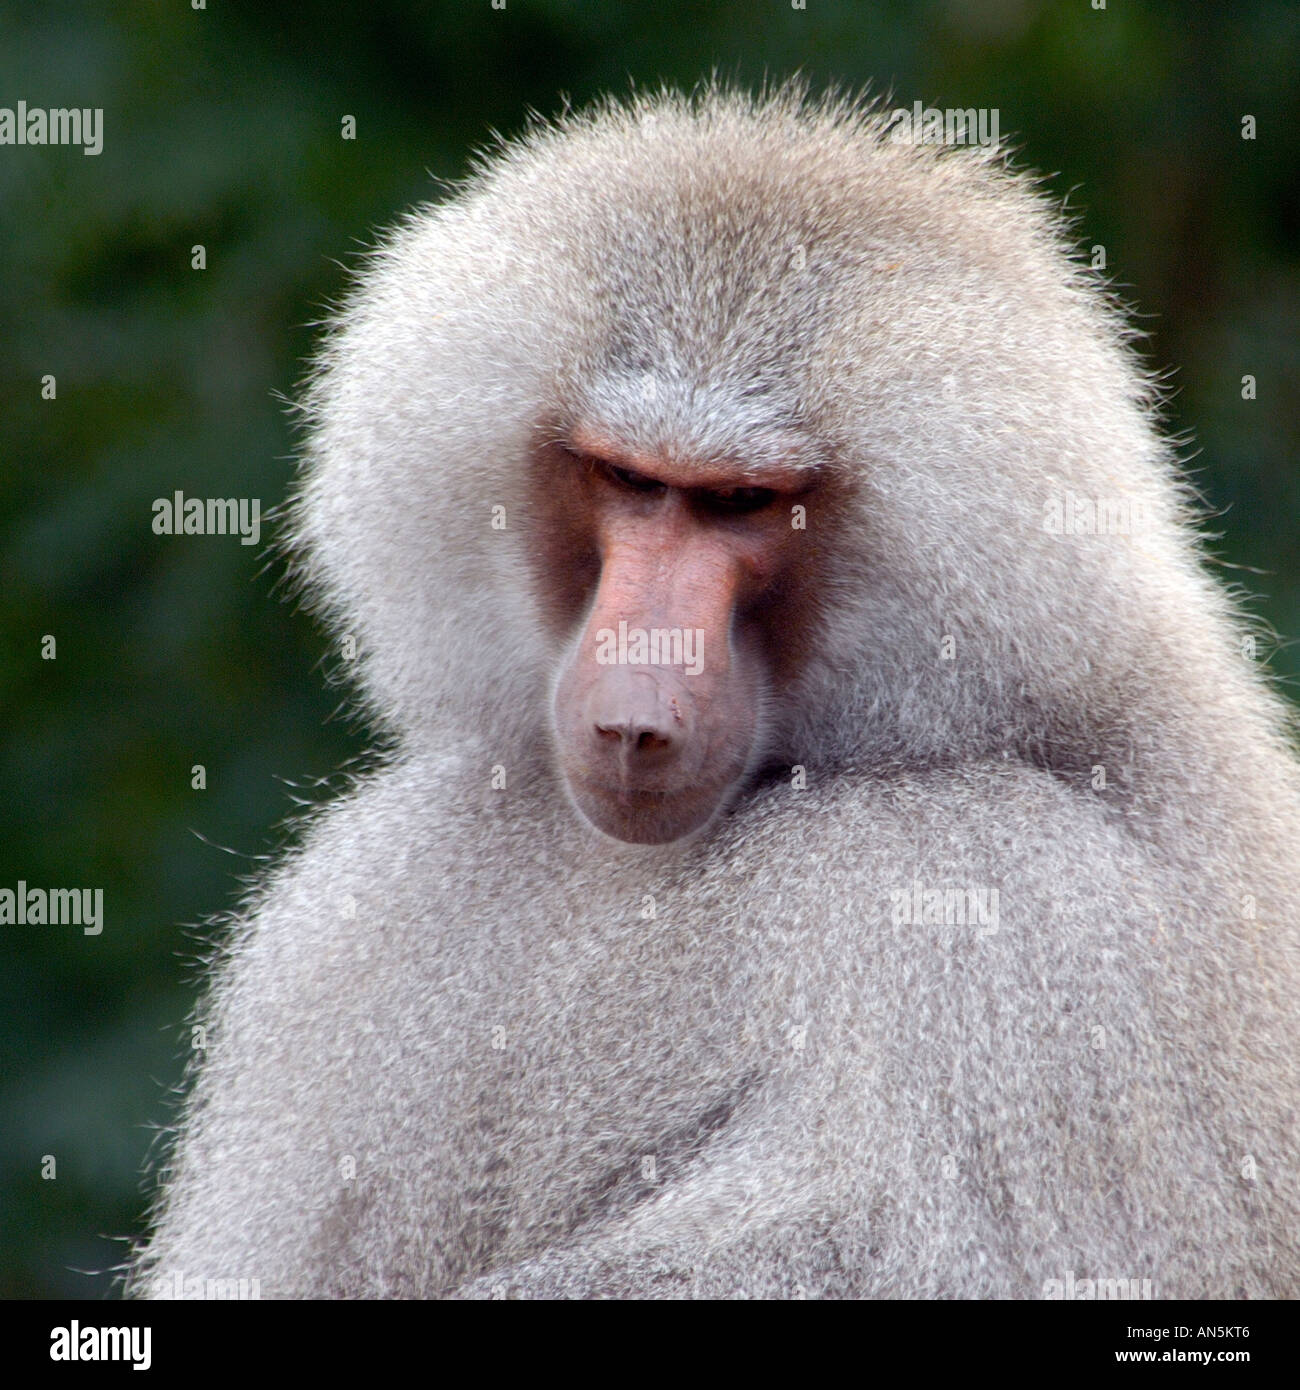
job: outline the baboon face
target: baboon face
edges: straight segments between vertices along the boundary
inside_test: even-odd
[[[554,688],[552,725],[559,767],[573,803],[587,821],[612,838],[651,845],[677,840],[706,827],[751,766],[761,742],[765,706],[783,682],[782,650],[795,599],[811,587],[800,579],[802,529],[792,525],[792,509],[804,509],[818,490],[817,471],[794,462],[698,461],[642,454],[601,433],[580,427],[570,431],[566,443],[543,449],[534,470],[540,549],[536,577],[567,645]]]

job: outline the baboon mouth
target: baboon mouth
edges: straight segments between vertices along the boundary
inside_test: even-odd
[[[586,788],[589,793],[617,806],[637,809],[641,808],[660,809],[673,795],[668,790],[641,787],[588,783]]]

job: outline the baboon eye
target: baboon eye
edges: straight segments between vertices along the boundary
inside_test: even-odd
[[[629,469],[606,463],[601,463],[600,468],[610,480],[621,486],[640,493],[649,494],[658,494],[665,491],[665,485],[656,479]]]
[[[774,500],[776,493],[772,489],[757,487],[738,487],[726,489],[706,491],[700,494],[700,500],[705,509],[716,513],[733,514],[742,514],[756,512],[766,507]]]

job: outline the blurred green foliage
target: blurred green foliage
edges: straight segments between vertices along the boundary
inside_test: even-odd
[[[806,0],[534,0],[268,5],[138,0],[132,4],[0,8],[0,105],[103,107],[104,151],[0,146],[0,699],[0,886],[103,886],[107,926],[97,938],[66,927],[0,929],[0,1295],[99,1295],[145,1211],[140,1166],[180,1070],[199,953],[245,877],[280,843],[293,802],[366,746],[318,671],[323,637],[276,592],[276,566],[228,536],[179,540],[152,533],[152,499],[173,494],[284,498],[293,443],[284,406],[312,343],[311,321],[341,289],[352,253],[439,176],[455,176],[490,129],[517,130],[527,114],[637,83],[692,84],[714,69],[747,83],[803,69],[815,83],[873,84],[941,106],[990,107],[1080,218],[1080,237],[1106,246],[1110,270],[1143,313],[1153,365],[1177,369],[1170,427],[1193,435],[1223,559],[1265,572],[1247,576],[1277,630],[1300,635],[1300,477],[1294,463],[1299,429],[1300,7],[1278,0],[1209,4],[1019,0]],[[1241,400],[1242,374],[1258,376],[1259,400]],[[1300,663],[1286,647],[1273,665],[1293,677]],[[343,115],[356,116],[357,140],[339,138]],[[192,765],[205,765],[207,790],[191,790]],[[1258,139],[1241,140],[1244,114],[1257,118]],[[189,267],[196,243],[207,247],[207,270]],[[44,635],[57,638],[57,660],[40,659]],[[57,377],[57,399],[41,399],[44,374]],[[55,1156],[57,1178],[42,1178],[43,1155]]]

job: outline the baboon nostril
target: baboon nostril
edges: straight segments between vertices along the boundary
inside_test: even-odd
[[[654,725],[647,725],[643,720],[597,720],[595,727],[597,736],[604,741],[618,741],[626,745],[629,752],[647,754],[671,748],[674,740],[670,731]]]

